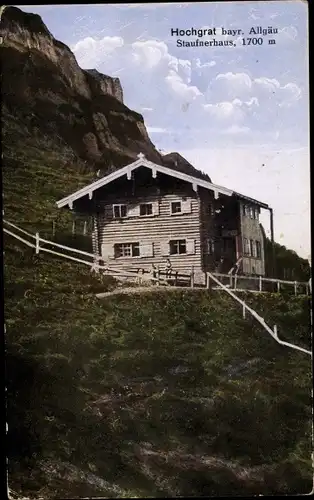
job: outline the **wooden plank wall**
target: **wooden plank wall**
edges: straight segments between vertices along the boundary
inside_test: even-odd
[[[202,270],[200,238],[199,202],[198,195],[188,186],[179,190],[174,194],[166,193],[162,195],[157,193],[156,188],[148,186],[142,193],[132,197],[126,196],[120,196],[112,193],[107,195],[104,201],[99,200],[99,245],[106,244],[136,242],[153,243],[153,257],[126,257],[115,259],[106,259],[111,267],[125,265],[144,268],[151,268],[152,263],[159,265],[161,269],[165,267],[168,256],[173,269],[182,272],[190,272],[193,267],[196,272]],[[138,216],[121,219],[114,219],[112,215],[112,204],[129,203],[133,204],[159,202],[159,215],[153,216]],[[195,253],[187,255],[164,255],[164,243],[171,239],[174,240],[181,239],[195,240]],[[170,215],[170,203],[177,200],[191,201],[191,213]]]
[[[259,220],[252,219],[248,216],[243,216],[243,204],[241,201],[240,212],[241,222],[242,244],[243,250],[245,250],[244,243],[244,238],[253,239],[260,241],[261,245],[261,254],[262,258],[260,259],[255,258],[247,256],[243,256],[243,273],[248,274],[252,274],[255,268],[255,273],[259,275],[265,275],[264,247],[264,240],[263,235],[260,228]]]

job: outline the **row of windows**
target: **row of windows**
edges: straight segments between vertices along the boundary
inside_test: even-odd
[[[129,257],[133,257],[148,256],[148,254],[140,251],[142,247],[139,242],[132,242],[130,243],[122,243],[114,245],[114,258]],[[186,239],[181,239],[179,240],[171,240],[168,242],[168,246],[166,254],[169,255],[175,255],[186,254],[188,249],[188,244]],[[152,249],[152,243],[151,246]]]
[[[256,258],[261,258],[261,245],[260,241],[244,238],[244,255]]]
[[[113,204],[113,218],[124,218],[130,216],[147,216],[158,215],[159,210],[158,202],[152,203],[143,203],[132,207],[125,204]],[[170,215],[174,214],[187,213],[191,212],[191,203],[188,199],[188,201],[175,201],[170,203]]]
[[[259,209],[251,206],[249,205],[243,205],[242,208],[242,212],[243,216],[246,216],[251,218],[252,219],[260,220],[259,219]]]
[[[244,238],[244,255],[256,258],[261,258],[261,242],[257,240],[255,240]],[[207,252],[209,255],[213,255],[215,250],[215,239],[211,238],[207,240]],[[224,245],[224,250],[227,250],[226,249]]]
[[[145,245],[138,242],[131,242],[125,243],[114,244],[114,258],[130,257],[153,256],[153,244],[151,243]],[[163,255],[181,255],[195,252],[195,240],[180,239],[172,240],[166,243],[166,249],[164,245],[162,251]],[[256,258],[261,258],[261,245],[260,241],[244,238],[244,255]],[[207,247],[206,249],[208,254],[213,255],[215,248],[214,239],[210,238],[207,241]]]

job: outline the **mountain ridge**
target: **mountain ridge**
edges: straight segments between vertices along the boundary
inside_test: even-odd
[[[128,108],[123,102],[123,90],[119,79],[101,73],[96,69],[83,70],[79,66],[74,55],[68,46],[55,39],[39,15],[24,12],[16,7],[7,6],[3,9],[1,19],[1,28],[3,60],[3,72],[2,91],[5,109],[24,110],[24,114],[32,116],[32,125],[52,136],[60,136],[75,152],[83,160],[94,169],[102,168],[104,172],[121,167],[135,160],[139,152],[143,152],[149,160],[164,165],[163,157],[150,139],[142,115]],[[180,156],[180,161],[170,163],[168,158],[167,166],[209,181],[209,176],[201,172]]]

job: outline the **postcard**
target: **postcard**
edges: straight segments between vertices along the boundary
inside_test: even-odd
[[[312,440],[311,301],[312,297],[310,223],[309,95],[308,2],[300,0],[260,1],[3,6],[1,10],[2,86],[2,141],[4,300],[7,446],[7,487],[10,498],[105,498],[204,497],[310,494],[313,485]]]

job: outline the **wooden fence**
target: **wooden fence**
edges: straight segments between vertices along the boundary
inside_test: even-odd
[[[126,266],[119,266],[101,265],[102,260],[101,256],[93,254],[89,252],[65,245],[40,237],[39,233],[33,234],[4,219],[3,223],[13,229],[10,230],[4,227],[3,231],[30,247],[35,248],[36,253],[43,252],[48,253],[89,266],[92,270],[110,274],[112,276],[135,280],[141,283],[145,281],[156,283],[157,285],[164,284],[176,286],[187,286],[192,288],[197,287],[209,288],[209,272],[204,274],[204,278],[202,283],[196,280],[193,268],[190,273],[181,273],[173,269],[169,270],[161,269],[157,266],[155,270],[151,269],[137,268]],[[223,285],[234,291],[271,292],[291,291],[295,294],[302,293],[309,295],[311,292],[311,281],[305,282],[290,281],[273,278],[225,274],[219,273],[210,273],[213,276]],[[13,231],[14,230],[28,237],[27,241]],[[62,250],[62,252],[47,248],[47,246]]]
[[[174,285],[178,286],[180,279],[185,279],[188,286],[194,287],[194,273],[182,275],[177,272],[169,271],[161,271],[157,269],[157,277],[152,273],[146,272],[142,269],[131,271],[120,269],[113,269],[108,266],[100,265],[99,262],[101,258],[90,253],[60,244],[41,238],[38,232],[34,235],[5,220],[5,224],[33,240],[32,242],[16,234],[13,230],[3,229],[5,233],[20,241],[30,247],[35,249],[36,255],[41,251],[87,265],[92,268],[106,272],[113,276],[132,278],[138,278],[152,282],[167,284],[172,280]],[[222,283],[221,279],[226,277],[230,280],[230,275],[225,275],[218,273],[212,273],[206,272],[206,288],[210,288],[210,280],[214,281],[218,288],[224,290],[243,306],[243,318],[248,311],[264,328],[279,344],[301,351],[307,354],[311,355],[311,351],[305,349],[287,342],[280,340],[277,333],[277,325],[272,329],[266,324],[265,320],[234,293],[235,288],[231,289],[232,283],[227,286]],[[67,253],[57,252],[48,248],[45,245],[56,247],[66,251]],[[282,281],[268,278],[259,278],[260,282],[267,281],[275,282]],[[84,256],[85,260],[68,254],[75,253]],[[290,284],[292,282],[285,282]]]
[[[228,293],[235,300],[242,306],[243,313],[243,317],[246,318],[246,312],[249,312],[278,343],[296,350],[303,352],[312,356],[312,352],[303,348],[287,342],[281,340],[278,336],[277,327],[275,324],[272,330],[266,323],[264,318],[263,318],[255,311],[245,303],[245,301],[240,298],[229,288],[223,284],[211,273],[207,273],[207,281],[211,280],[215,282],[218,286],[220,288]]]
[[[213,275],[224,285],[233,290],[241,291],[264,292],[293,292],[296,296],[299,292],[308,295],[311,293],[311,282],[303,282],[283,280],[276,278],[268,278],[260,276],[230,275],[219,273],[210,273]]]

